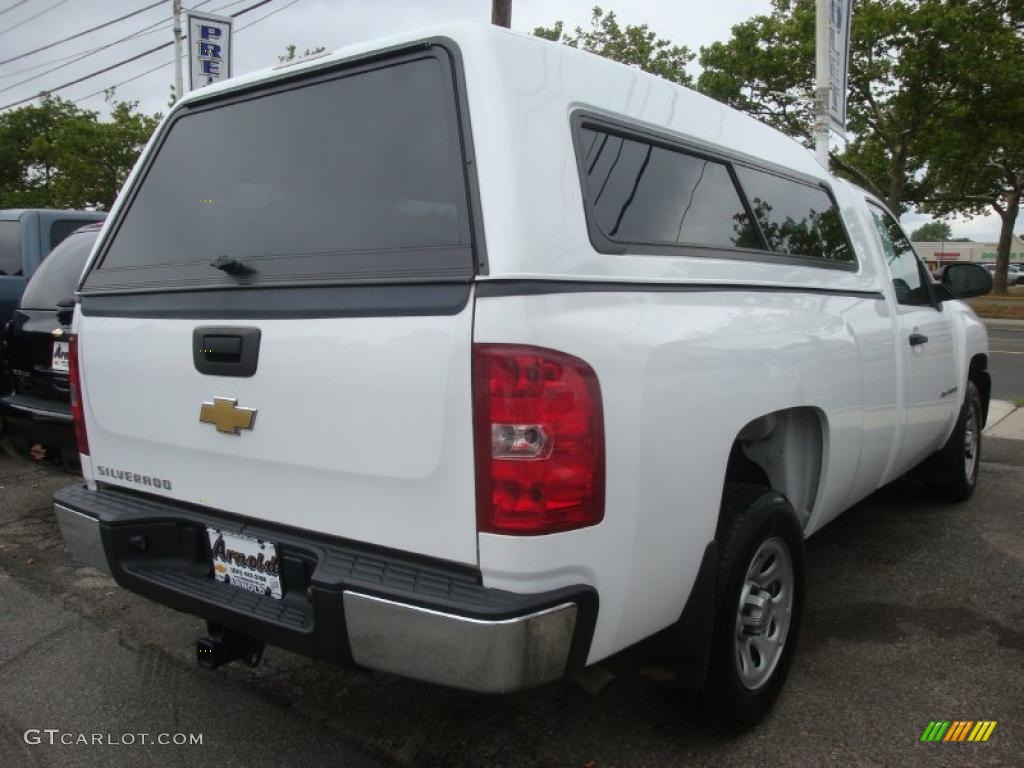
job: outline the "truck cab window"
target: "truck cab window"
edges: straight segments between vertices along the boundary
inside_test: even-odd
[[[931,303],[929,292],[923,280],[922,272],[916,255],[910,243],[893,217],[872,202],[869,206],[873,221],[883,246],[885,261],[893,283],[898,303],[906,305],[927,305]]]
[[[21,221],[13,220],[11,221],[0,221],[0,275],[21,275],[22,269]]]

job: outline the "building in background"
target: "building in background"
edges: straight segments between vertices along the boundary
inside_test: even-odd
[[[945,263],[956,261],[989,262],[995,263],[997,254],[997,243],[963,242],[946,241],[942,242],[914,242],[913,246],[922,259],[933,269]],[[1018,236],[1014,235],[1011,245],[1010,263],[1024,263],[1024,242]]]

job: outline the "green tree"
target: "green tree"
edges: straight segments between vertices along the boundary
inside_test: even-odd
[[[111,107],[110,119],[101,122],[92,113],[66,125],[61,136],[63,154],[55,181],[55,196],[62,206],[77,207],[89,205],[108,210],[132,169],[140,153],[159,122],[160,115],[145,115],[137,111],[138,102],[114,102]]]
[[[51,207],[55,205],[54,180],[62,153],[61,138],[64,126],[74,121],[83,113],[72,102],[46,95],[38,104],[29,105],[0,114],[0,146],[4,147],[3,159],[0,163],[0,207]]]
[[[814,0],[772,0],[771,13],[756,16],[734,26],[729,40],[701,47],[700,62],[703,69],[698,81],[699,90],[714,98],[749,114],[787,134],[810,144],[812,140],[815,47],[815,23]]]
[[[911,234],[911,240],[917,242],[925,242],[948,241],[952,240],[952,228],[947,222],[939,220],[933,220],[915,229]]]
[[[979,17],[999,15],[991,0],[864,0],[854,5],[851,33],[848,106],[850,140],[845,151],[831,154],[832,168],[867,188],[898,212],[927,196],[918,179],[934,157],[933,122],[942,115],[962,73],[974,66],[973,59],[986,43],[975,23]],[[815,0],[772,0],[771,11],[734,26],[730,40],[701,48],[699,89],[711,96],[747,112],[810,144],[814,79]]]
[[[659,37],[644,24],[620,26],[616,14],[611,11],[605,12],[601,7],[594,7],[589,30],[578,27],[571,33],[566,30],[563,21],[556,21],[552,27],[536,27],[533,35],[594,53],[643,70],[682,85],[692,85],[693,79],[686,67],[696,56],[685,46],[678,46],[665,39]]]
[[[954,212],[977,214],[996,212],[1001,222],[993,289],[998,294],[1007,292],[1007,273],[1014,226],[1020,213],[1024,194],[1024,97],[1020,85],[1020,76],[1024,69],[1024,37],[1010,15],[990,12],[976,17],[974,31],[985,38],[985,47],[975,51],[973,66],[961,75],[941,120],[932,121],[931,127],[935,151],[921,185],[930,191],[924,203],[926,210],[942,215]],[[980,6],[990,9],[1000,3],[975,0]]]
[[[33,207],[78,208],[90,206],[108,209],[161,117],[140,114],[135,103],[113,102],[109,119],[101,121],[97,112],[78,108],[72,102],[47,95],[40,102],[0,114],[0,207]]]

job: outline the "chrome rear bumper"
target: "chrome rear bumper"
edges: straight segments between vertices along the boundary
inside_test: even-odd
[[[73,558],[108,574],[111,572],[104,549],[101,536],[99,520],[93,517],[78,512],[60,504],[55,504],[54,509],[58,524],[67,549]]]
[[[354,661],[362,666],[451,687],[482,692],[502,692],[534,686],[560,678],[565,673],[576,622],[577,605],[567,603],[524,616],[497,621],[480,620],[436,611],[345,590],[344,607],[349,640]]]
[[[495,693],[532,687],[557,679],[585,664],[599,608],[595,589],[582,584],[539,594],[519,594],[484,587],[474,570],[256,521],[245,521],[170,500],[107,488],[92,491],[73,485],[56,493],[54,509],[68,551],[77,559],[111,574],[121,587],[254,639],[318,658],[378,670],[459,689]],[[242,529],[248,535],[276,542],[283,562],[281,599],[247,592],[212,579],[207,527]]]

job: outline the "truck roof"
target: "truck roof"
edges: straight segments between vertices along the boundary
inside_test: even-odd
[[[445,47],[454,60],[460,104],[470,130],[465,146],[466,160],[475,179],[481,219],[474,235],[484,267],[480,279],[593,277],[610,281],[627,275],[648,280],[688,280],[779,281],[859,289],[875,280],[870,265],[861,265],[857,274],[797,266],[782,271],[778,266],[700,257],[639,256],[628,260],[595,252],[587,238],[584,200],[574,146],[573,116],[611,120],[710,153],[828,186],[838,198],[851,187],[822,168],[809,150],[792,138],[720,102],[642,70],[558,43],[487,24],[456,22],[353,44],[330,53],[253,72],[191,92],[169,111],[164,126],[192,106],[255,86],[289,80],[302,73],[313,74],[374,53],[414,49],[432,43]],[[131,189],[141,163],[123,188]],[[145,152],[154,151],[161,128]],[[123,191],[113,210],[123,205]]]
[[[530,112],[530,103],[524,103],[524,96],[539,106],[555,90],[584,105],[581,95],[592,90],[592,84],[598,81],[604,94],[624,96],[614,105],[615,111],[662,128],[733,149],[750,148],[759,158],[815,177],[829,178],[808,149],[787,135],[743,113],[695,91],[633,67],[549,40],[480,22],[458,21],[351,44],[332,52],[252,72],[187,94],[179,103],[186,104],[211,98],[229,91],[323,67],[367,53],[437,38],[448,38],[459,47],[463,60],[475,70],[486,69],[489,77],[506,83],[506,90],[492,90],[487,99],[510,98],[524,114]]]

